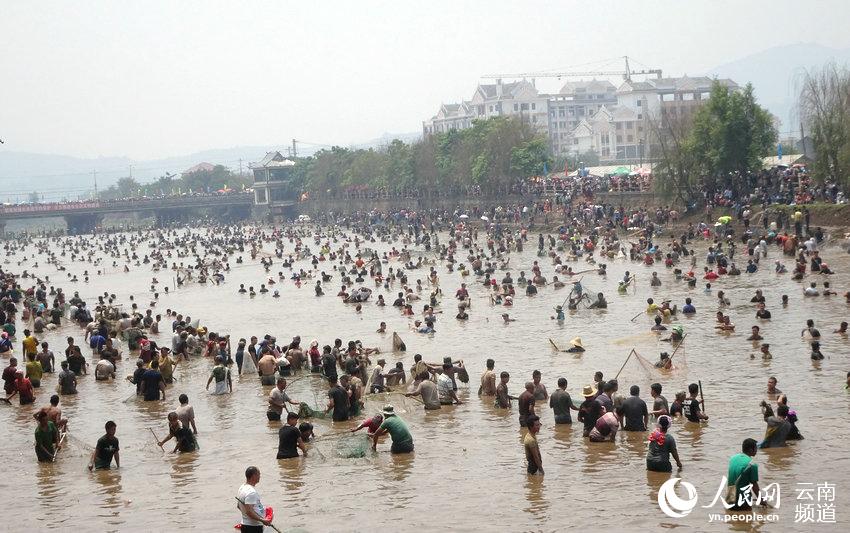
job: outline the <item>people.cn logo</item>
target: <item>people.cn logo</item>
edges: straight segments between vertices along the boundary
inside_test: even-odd
[[[672,518],[682,518],[688,515],[696,505],[698,500],[697,492],[693,484],[681,480],[681,486],[684,487],[687,493],[687,498],[683,499],[678,496],[675,491],[676,483],[680,482],[681,478],[674,477],[665,482],[660,488],[658,494],[658,504],[662,511],[668,516]]]

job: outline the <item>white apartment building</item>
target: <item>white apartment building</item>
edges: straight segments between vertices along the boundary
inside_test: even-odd
[[[625,80],[618,87],[607,80],[567,82],[557,94],[540,94],[532,83],[526,80],[508,83],[498,80],[496,84],[478,85],[472,99],[458,104],[444,104],[435,116],[423,123],[423,134],[427,135],[471,127],[472,120],[506,115],[519,115],[535,125],[549,140],[550,149],[555,156],[579,155],[592,151],[598,154],[602,162],[615,162],[650,158],[652,142],[649,129],[649,120],[662,118],[668,115],[683,116],[690,114],[708,98],[714,79],[706,77],[659,78],[642,81]],[[736,90],[739,86],[730,79],[719,79],[719,83]]]
[[[479,84],[470,100],[455,104],[443,104],[436,115],[423,123],[423,135],[448,132],[453,129],[463,129],[471,127],[473,120],[501,116],[519,115],[535,126],[543,133],[548,134],[547,107],[549,96],[538,92],[533,83],[526,80],[507,83],[497,80],[495,84]]]

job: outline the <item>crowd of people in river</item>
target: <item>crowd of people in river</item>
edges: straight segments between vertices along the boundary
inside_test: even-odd
[[[789,272],[784,263],[793,260],[790,275],[806,284],[799,295],[769,295],[758,289],[748,303],[761,325],[771,319],[770,307],[803,298],[841,298],[828,282],[831,270],[820,255],[826,233],[810,227],[808,216],[796,211],[791,234],[782,221],[760,212],[760,226],[745,212],[738,227],[730,216],[682,226],[680,235],[663,237],[662,228],[678,216],[671,208],[647,210],[583,203],[559,206],[557,230],[536,235],[539,260],[526,267],[511,267],[511,254],[535,242],[531,227],[545,211],[542,206],[496,206],[471,212],[361,213],[322,220],[323,226],[222,227],[204,232],[188,230],[151,230],[109,235],[95,241],[85,238],[23,236],[3,243],[7,256],[21,255],[14,273],[8,259],[0,272],[0,322],[3,326],[0,354],[9,361],[2,374],[6,403],[32,404],[42,399],[41,391],[56,387],[48,402],[33,412],[36,460],[54,462],[73,422],[62,416],[61,397],[76,394],[78,380],[92,378],[114,387],[128,380],[140,401],[170,401],[175,371],[189,359],[206,358],[211,362],[206,387],[213,396],[233,393],[233,374],[254,374],[268,390],[266,417],[280,424],[277,457],[282,460],[308,454],[316,437],[311,419],[329,418],[354,433],[366,429],[373,450],[388,437],[391,453],[413,453],[413,432],[390,402],[377,413],[365,413],[367,399],[414,398],[429,412],[462,403],[457,385],[470,382],[470,368],[457,357],[428,362],[421,354],[389,366],[379,350],[354,339],[279,342],[272,331],[242,336],[237,342],[177,310],[155,311],[158,298],[170,289],[155,278],[162,271],[175,276],[173,291],[187,284],[223,286],[232,266],[248,255],[263,269],[255,285],[228,288],[247,298],[279,295],[277,284],[312,285],[316,298],[327,298],[332,283],[340,306],[359,313],[364,304],[393,307],[411,320],[409,335],[438,335],[447,298],[455,300],[458,321],[468,320],[474,306],[467,284],[478,283],[489,293],[484,305],[502,308],[503,321],[510,323],[514,298],[565,288],[566,297],[551,319],[562,323],[581,305],[600,310],[609,305],[603,292],[588,296],[582,281],[584,275],[607,281],[607,262],[624,261],[656,268],[647,282],[656,288],[668,283],[704,284],[701,301],[717,301],[716,332],[727,335],[736,328],[724,311],[732,303],[718,286],[724,277],[746,275],[771,267],[778,276]],[[644,400],[637,384],[621,388],[617,378],[597,372],[592,383],[582,387],[581,400],[571,397],[566,377],[556,377],[551,395],[540,371],[533,371],[517,396],[510,391],[511,373],[497,370],[495,358],[486,358],[477,394],[504,410],[516,403],[529,475],[545,474],[538,440],[541,409],[552,408],[556,424],[580,423],[588,443],[614,442],[619,430],[647,434],[646,469],[667,473],[687,459],[671,431],[676,417],[695,424],[707,421],[700,382],[692,383],[668,402],[662,381],[676,371],[676,355],[688,336],[673,317],[696,314],[697,291],[678,305],[650,298],[638,314],[654,318],[650,330],[671,344],[655,363],[635,354],[659,379],[650,388],[651,405]],[[787,440],[802,439],[796,412],[771,376],[761,408],[766,427],[762,440],[747,439],[730,462],[727,475],[738,510],[759,501],[758,471],[752,460],[759,449],[786,445]],[[116,270],[147,269],[153,273],[147,303],[131,296],[124,303],[108,292],[86,302],[75,289],[70,299],[60,285],[84,283],[111,267]],[[154,435],[158,447],[174,439],[174,452],[191,453],[199,450],[194,410],[183,393],[163,424],[165,438]],[[238,495],[243,531],[256,531],[271,523],[255,487],[261,473],[251,466]],[[90,470],[121,466],[116,422],[109,420],[90,457]],[[312,406],[287,395],[288,381],[318,375],[325,384],[327,404]],[[69,273],[59,281],[37,272],[40,264],[64,272],[67,261],[87,263],[82,279]],[[822,359],[818,326],[810,319],[800,333],[810,344],[813,364]],[[39,335],[58,328],[69,333],[63,359]],[[770,360],[770,347],[755,324],[747,340],[764,360]],[[442,294],[440,276],[459,276],[464,282],[453,296]],[[613,288],[623,295],[637,280],[629,271]],[[550,340],[555,350],[580,354],[586,349],[578,336],[563,350]],[[134,362],[135,370],[123,380],[117,373],[125,357]],[[395,333],[392,348],[397,355],[407,353],[401,336]],[[140,258],[136,245],[147,240],[157,244]],[[702,240],[709,246],[701,261],[692,246]],[[847,336],[847,322],[840,323],[833,334]],[[386,253],[370,248],[380,241],[390,249]],[[769,255],[777,256],[773,266],[765,264]],[[263,244],[273,245],[274,253],[264,252]],[[159,340],[171,333],[170,346]]]

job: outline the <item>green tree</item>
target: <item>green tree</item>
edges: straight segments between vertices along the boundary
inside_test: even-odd
[[[777,132],[769,112],[756,103],[752,85],[748,84],[743,90],[730,91],[727,87],[715,81],[708,101],[698,109],[694,117],[693,126],[689,140],[698,165],[702,172],[717,177],[724,177],[736,172],[742,175],[750,171],[760,170],[762,166],[762,159],[772,151],[777,139]]]
[[[663,113],[657,117],[649,117],[651,143],[660,160],[654,171],[655,176],[654,185],[657,191],[669,198],[676,198],[687,205],[695,202],[704,189],[710,193],[718,187],[728,187],[735,190],[743,185],[742,180],[734,178],[762,168],[762,158],[771,152],[778,137],[770,113],[756,103],[752,86],[748,84],[743,90],[731,90],[715,81],[708,101],[698,108],[692,119],[681,114]]]
[[[181,190],[190,190],[196,193],[209,193],[214,192],[226,186],[231,189],[237,178],[228,168],[222,165],[215,165],[213,169],[209,170],[200,170],[185,174],[181,177],[182,185]]]
[[[549,154],[548,145],[545,139],[539,137],[515,147],[511,150],[511,168],[513,176],[519,178],[536,175],[542,175],[549,164]]]
[[[340,147],[332,147],[330,150],[324,149],[314,155],[315,160],[311,166],[307,175],[307,184],[311,190],[324,192],[333,191],[342,186],[345,173],[350,165],[352,158],[352,154],[348,149]]]
[[[515,117],[498,117],[487,120],[475,121],[471,128],[433,135],[409,145],[397,139],[383,149],[353,150],[337,147],[320,151],[307,160],[308,166],[296,165],[296,173],[300,173],[303,190],[331,193],[349,186],[387,187],[391,189],[416,188],[426,191],[441,190],[477,185],[494,190],[503,190],[517,178],[541,173],[544,165],[549,161],[545,139],[538,137],[536,129],[528,122]]]
[[[386,172],[388,184],[392,189],[398,189],[413,186],[415,178],[415,168],[413,148],[400,140],[394,139],[387,148],[387,153]]]
[[[128,177],[124,177],[119,179],[115,186],[117,196],[120,198],[138,197],[141,186],[134,178]]]
[[[387,183],[386,162],[386,154],[380,153],[372,149],[367,150],[358,150],[354,152],[349,166],[344,173],[344,177],[343,184],[347,186],[357,185],[358,186],[384,187]]]
[[[440,169],[437,164],[437,155],[439,150],[436,136],[429,136],[424,139],[414,144],[411,148],[414,171],[414,177],[411,187],[433,188],[439,183],[440,175]]]

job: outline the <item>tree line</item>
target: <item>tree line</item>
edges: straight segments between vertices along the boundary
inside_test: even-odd
[[[519,179],[542,174],[550,162],[547,140],[525,121],[515,117],[498,117],[474,122],[470,128],[431,135],[412,143],[395,140],[382,149],[351,149],[338,147],[322,150],[310,157],[299,158],[293,170],[293,182],[300,185],[303,190],[321,194],[333,194],[338,192],[364,190],[385,190],[391,192],[407,190],[433,190],[452,191],[472,187],[495,192],[508,189]]]
[[[184,194],[212,193],[225,189],[240,191],[251,186],[253,180],[251,176],[246,174],[241,176],[222,165],[215,165],[213,169],[197,171],[183,174],[179,176],[167,173],[156,180],[152,182],[142,184],[130,177],[124,177],[105,190],[99,192],[98,197],[105,200],[119,199],[124,198],[170,196]]]

